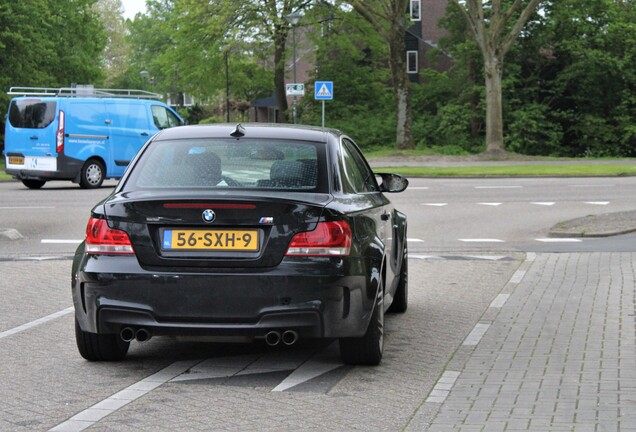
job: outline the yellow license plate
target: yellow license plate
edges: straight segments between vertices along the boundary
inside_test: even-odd
[[[23,165],[24,163],[24,158],[22,157],[10,156],[9,159],[9,164],[18,165]]]
[[[244,251],[251,252],[258,251],[259,245],[258,230],[192,230],[168,229],[163,231],[163,249],[174,250],[198,250],[221,251]]]

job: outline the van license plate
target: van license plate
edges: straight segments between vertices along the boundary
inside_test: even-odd
[[[16,165],[24,165],[24,157],[9,156],[9,164]]]
[[[258,230],[194,230],[168,229],[163,231],[163,249],[174,250],[195,250],[218,251],[234,251],[257,252],[259,247]]]

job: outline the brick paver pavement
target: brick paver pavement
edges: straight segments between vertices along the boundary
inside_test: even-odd
[[[410,425],[410,430],[450,431],[636,431],[636,356],[635,293],[636,253],[607,253],[569,254],[534,255],[524,265],[526,269],[518,284],[509,284],[509,295],[502,307],[493,313],[486,313],[480,322],[487,330],[474,348],[462,347],[457,354],[458,359],[462,359],[462,349],[471,349],[462,363],[449,364],[441,382],[420,409],[422,418],[435,407],[439,410],[431,424],[423,424],[416,415]]]

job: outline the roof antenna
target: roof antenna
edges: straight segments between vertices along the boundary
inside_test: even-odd
[[[230,134],[232,137],[239,138],[244,136],[245,134],[245,129],[239,122],[236,127],[234,131]]]

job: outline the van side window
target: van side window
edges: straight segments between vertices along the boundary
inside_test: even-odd
[[[160,129],[170,128],[171,127],[180,126],[181,124],[180,120],[170,111],[164,107],[156,105],[154,105],[150,108],[152,109],[153,120],[156,126]]]

